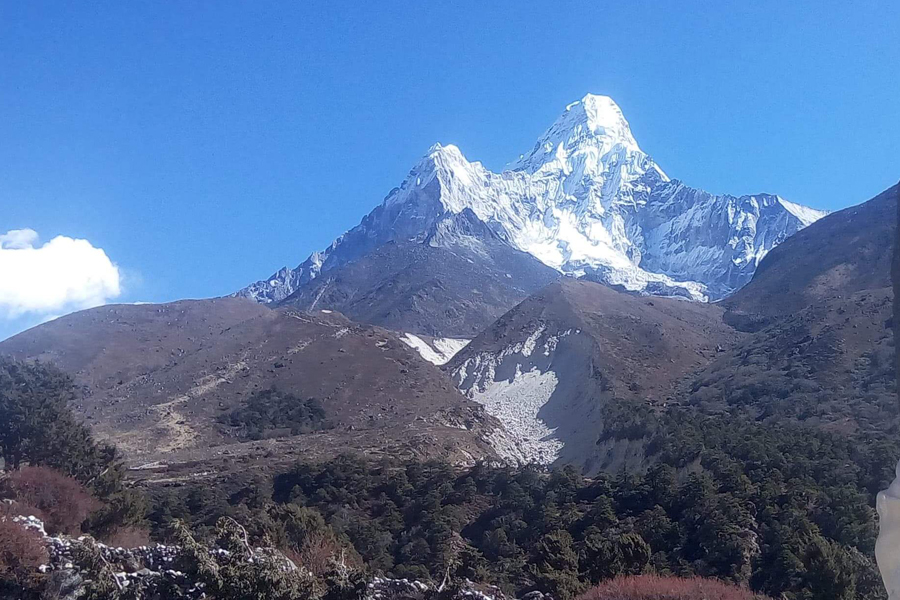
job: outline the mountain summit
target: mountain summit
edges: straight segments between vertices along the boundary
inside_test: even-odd
[[[637,143],[619,106],[607,96],[589,95],[569,106],[528,152],[501,173],[493,173],[478,162],[470,162],[456,146],[436,144],[385,201],[322,253],[315,253],[295,269],[285,269],[236,293],[266,303],[282,301],[323,273],[351,263],[389,242],[472,246],[478,235],[459,240],[435,233],[455,230],[440,224],[466,211],[483,224],[484,231],[511,248],[529,254],[560,273],[585,278],[641,293],[679,296],[703,301],[724,298],[748,282],[761,259],[784,239],[822,217],[826,213],[798,205],[771,194],[739,196],[715,195],[670,178]]]
[[[591,167],[597,168],[597,160],[616,148],[620,148],[625,151],[641,151],[620,108],[610,97],[588,94],[582,100],[569,104],[564,112],[536,143],[533,149],[528,155],[524,156],[512,166],[512,170],[523,170],[533,174],[546,165],[560,165],[555,159],[584,152],[587,147],[599,151],[588,155],[587,160]]]

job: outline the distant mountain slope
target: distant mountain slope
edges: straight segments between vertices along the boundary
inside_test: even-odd
[[[463,392],[483,405],[506,426],[508,437],[494,439],[498,453],[522,461],[575,463],[590,472],[609,467],[622,456],[595,445],[603,427],[602,409],[607,400],[618,399],[661,405],[673,395],[676,382],[714,360],[718,347],[729,344],[739,335],[722,322],[723,310],[717,306],[674,299],[642,297],[614,290],[597,283],[564,279],[545,288],[507,313],[464,348],[446,366]]]
[[[824,213],[788,202],[772,194],[717,196],[670,179],[638,145],[619,107],[608,97],[589,95],[570,105],[527,154],[502,173],[492,173],[477,162],[469,162],[455,146],[435,145],[397,188],[357,226],[335,240],[327,250],[315,253],[295,269],[283,269],[237,293],[264,303],[279,303],[316,279],[361,259],[388,243],[426,243],[436,226],[451,216],[467,212],[506,245],[529,254],[562,273],[575,276],[590,274],[593,280],[660,295],[679,295],[701,300],[722,298],[748,282],[762,257],[789,236],[821,217]],[[462,236],[471,241],[474,227],[467,227]],[[366,264],[377,269],[382,265],[373,256]],[[521,274],[512,270],[513,285],[527,286],[516,282]],[[339,293],[339,300],[361,291]],[[395,302],[410,302],[410,298],[397,298]],[[488,301],[499,306],[501,298]],[[299,292],[310,297],[309,289]]]
[[[445,457],[458,461],[493,454],[480,439],[494,428],[479,406],[460,395],[442,372],[385,329],[356,324],[336,313],[301,314],[294,311],[275,311],[243,299],[215,299],[156,305],[117,305],[83,311],[46,323],[0,343],[0,352],[20,358],[50,361],[74,376],[84,393],[76,408],[97,433],[118,445],[132,464],[156,461],[171,462],[226,460],[249,460],[267,453],[268,461],[287,460],[298,452],[309,458],[353,450],[375,454]],[[249,441],[218,418],[246,404],[256,393],[273,388],[301,399],[316,398],[324,409],[328,430],[289,437],[283,440]]]
[[[613,400],[648,404],[656,410],[696,410],[708,414],[725,412],[764,421],[797,422],[851,434],[893,431],[897,424],[890,274],[891,250],[896,229],[897,186],[866,203],[828,216],[798,234],[766,256],[752,282],[728,300],[711,304],[638,296],[584,281],[561,280],[526,300],[488,327],[446,365],[462,391],[505,424],[509,436],[492,440],[499,454],[527,461],[573,463],[589,472],[639,466],[644,455],[644,439],[602,439],[606,406]]]
[[[387,242],[355,261],[334,268],[301,286],[277,305],[307,310],[326,308],[338,310],[355,320],[396,330],[439,337],[456,337],[471,338],[512,306],[559,277],[558,272],[544,265],[530,255],[516,250],[503,242],[475,217],[469,209],[455,215],[449,215],[437,223],[423,242]]]
[[[763,260],[753,281],[724,303],[726,321],[743,330],[754,332],[707,367],[682,394],[690,403],[710,411],[744,411],[754,418],[792,419],[850,432],[884,430],[894,427],[897,421],[892,317],[891,260],[897,220],[898,185],[867,202],[830,215],[785,242]]]
[[[752,282],[723,303],[733,312],[769,316],[785,315],[804,308],[814,302],[867,290],[875,290],[890,287],[890,263],[896,225],[896,209],[899,186],[894,186],[867,202],[833,213],[816,223],[815,227],[800,232],[775,249],[762,261]]]

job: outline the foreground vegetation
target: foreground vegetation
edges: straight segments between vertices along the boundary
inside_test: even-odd
[[[585,479],[572,469],[513,468],[484,464],[462,469],[436,462],[369,462],[347,455],[319,464],[300,464],[273,476],[251,473],[218,482],[157,489],[146,496],[126,486],[113,450],[96,444],[65,408],[73,389],[68,378],[47,367],[0,361],[0,420],[10,424],[0,439],[4,459],[14,470],[0,484],[0,495],[15,502],[0,519],[0,579],[7,590],[36,586],[34,567],[46,559],[9,518],[20,508],[41,515],[51,533],[89,533],[104,541],[155,539],[174,543],[185,552],[199,551],[198,546],[242,532],[247,543],[279,549],[279,555],[313,573],[325,573],[336,558],[360,572],[431,581],[472,581],[495,584],[511,595],[538,589],[560,600],[572,599],[594,585],[635,580],[617,578],[644,575],[713,578],[786,600],[883,598],[883,592],[873,558],[876,529],[873,495],[891,480],[898,436],[855,438],[794,426],[779,426],[724,416],[708,417],[682,408],[659,412],[632,404],[608,405],[601,442],[618,439],[642,440],[646,451],[643,470]],[[298,422],[319,421],[312,404],[298,412]],[[268,431],[267,410],[252,413],[262,435]],[[315,597],[302,585],[282,598]],[[206,566],[223,576],[244,566]],[[213,597],[232,598],[229,583]]]
[[[570,468],[548,472],[535,468],[514,469],[481,464],[463,471],[441,463],[372,463],[348,456],[319,464],[301,464],[272,478],[233,480],[229,485],[172,490],[155,496],[150,519],[159,533],[174,519],[183,519],[202,532],[224,513],[249,524],[252,535],[298,551],[322,540],[351,548],[370,569],[397,577],[438,579],[445,573],[495,584],[511,594],[537,589],[562,599],[572,598],[592,585],[618,576],[644,573],[712,577],[744,585],[767,595],[790,598],[879,598],[883,593],[873,558],[877,530],[872,495],[892,478],[891,464],[900,449],[884,440],[863,442],[799,427],[780,427],[679,412],[659,413],[626,405],[609,408],[607,437],[645,438],[649,465],[645,473],[623,473],[586,480]]]

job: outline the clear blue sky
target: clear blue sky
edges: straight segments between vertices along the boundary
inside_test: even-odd
[[[120,266],[125,276],[122,301],[156,301],[226,294],[285,265],[293,266],[355,224],[395,186],[433,142],[454,143],[469,157],[497,170],[527,149],[568,103],[590,92],[612,96],[621,105],[641,146],[672,176],[717,193],[771,192],[819,208],[835,209],[870,198],[900,177],[900,2],[519,2],[381,2],[4,2],[0,13],[0,230],[34,228],[45,241],[58,234],[90,240]]]

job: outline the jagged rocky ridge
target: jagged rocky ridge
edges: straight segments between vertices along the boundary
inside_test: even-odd
[[[682,296],[698,300],[715,300],[728,295],[749,281],[760,260],[784,239],[823,216],[823,212],[797,205],[772,194],[736,196],[711,194],[672,179],[638,145],[619,107],[609,97],[589,95],[570,105],[529,151],[502,173],[493,173],[478,162],[469,162],[456,146],[437,144],[376,209],[324,251],[315,253],[295,269],[286,268],[236,293],[264,303],[281,302],[323,274],[357,260],[385,244],[414,242],[432,247],[447,247],[462,241],[471,245],[471,226],[460,236],[453,228],[454,216],[469,212],[495,236],[513,248],[529,254],[558,271],[649,294]]]

